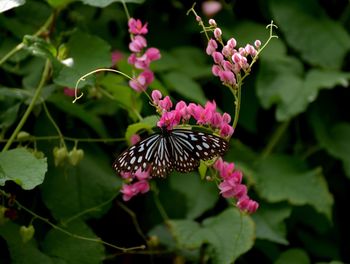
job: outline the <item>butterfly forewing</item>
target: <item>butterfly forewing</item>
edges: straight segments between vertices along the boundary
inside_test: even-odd
[[[213,135],[195,131],[182,129],[175,129],[170,131],[163,131],[159,134],[154,134],[131,147],[125,151],[118,157],[113,166],[118,173],[123,172],[134,172],[139,169],[144,170],[151,168],[151,176],[164,177],[174,169],[181,172],[189,172],[194,170],[199,166],[200,160],[208,160],[225,153],[228,148],[228,143],[220,137]]]

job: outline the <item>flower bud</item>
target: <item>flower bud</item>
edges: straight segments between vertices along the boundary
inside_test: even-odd
[[[65,146],[63,147],[59,147],[61,148],[55,147],[53,150],[54,162],[55,166],[58,166],[63,164],[68,155],[68,152]]]
[[[21,226],[19,230],[20,235],[22,239],[23,243],[25,243],[29,241],[33,238],[35,231],[34,227],[32,226],[34,225],[29,225],[28,227],[24,226]]]
[[[222,32],[220,28],[215,28],[214,33],[215,38],[218,40],[220,40],[222,35]]]
[[[84,151],[81,149],[76,149],[74,146],[73,150],[71,150],[68,154],[68,160],[71,165],[75,166],[83,159],[84,155]]]
[[[28,132],[24,131],[20,131],[17,135],[17,139],[22,140],[28,139],[30,136],[30,134]]]

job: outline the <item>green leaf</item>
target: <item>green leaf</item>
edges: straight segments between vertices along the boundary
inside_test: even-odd
[[[326,124],[321,120],[319,116],[314,115],[311,120],[317,138],[321,146],[326,149],[328,153],[336,158],[340,159],[343,163],[344,170],[347,176],[350,178],[350,123],[338,123],[331,126]]]
[[[109,200],[118,195],[118,190],[121,184],[120,178],[116,176],[112,169],[112,166],[105,161],[110,159],[98,151],[91,151],[84,149],[85,154],[83,159],[78,165],[73,167],[68,165],[64,168],[50,168],[49,174],[42,186],[42,193],[43,199],[46,205],[50,210],[55,219],[67,219],[86,210],[94,207],[89,213],[84,215],[84,218],[99,217],[104,214],[110,204]]]
[[[0,129],[8,128],[9,127],[15,122],[17,118],[17,114],[19,110],[20,104],[18,103],[9,107],[5,110],[0,112]],[[3,89],[2,87],[0,91]]]
[[[105,127],[103,123],[100,118],[91,113],[84,109],[81,105],[75,104],[72,103],[71,98],[68,98],[62,94],[54,94],[48,98],[48,101],[52,103],[58,108],[64,112],[72,116],[77,118],[82,121],[89,126],[97,133],[102,137],[107,137],[107,132]]]
[[[172,72],[163,75],[164,80],[169,87],[169,89],[171,89],[175,91],[186,98],[194,101],[199,103],[203,105],[205,104],[207,100],[199,84],[189,77],[183,73],[177,72]]]
[[[172,189],[182,194],[185,198],[185,202],[184,206],[186,207],[186,219],[194,219],[202,215],[206,211],[210,209],[214,206],[217,201],[219,197],[219,192],[216,186],[213,182],[208,182],[204,180],[201,180],[198,174],[194,172],[185,174],[177,173],[173,173],[171,177],[169,177],[169,183]]]
[[[33,239],[25,243],[23,242],[19,231],[21,227],[13,222],[8,222],[4,225],[0,225],[0,236],[5,239],[8,247],[11,258],[12,263],[16,264],[33,263],[43,263],[52,264],[56,262],[48,256],[41,252],[38,248],[36,241]]]
[[[263,239],[267,240],[285,245],[288,245],[289,243],[286,239],[287,232],[284,220],[290,216],[292,209],[291,207],[284,204],[260,204],[260,208],[256,213],[252,215],[252,217],[256,225],[256,238]]]
[[[346,30],[341,25],[341,24],[331,20],[320,6],[317,1],[313,0],[306,1],[300,0],[289,1],[271,0],[270,5],[273,16],[276,19],[276,23],[283,32],[288,44],[301,54],[302,58],[314,66],[320,66],[324,68],[340,69],[343,63],[345,56],[350,48],[350,37]]]
[[[43,245],[43,249],[45,253],[54,258],[60,260],[65,263],[83,263],[90,264],[101,263],[104,256],[104,246],[100,243],[85,240],[75,237],[69,236],[58,230],[53,229],[48,232],[45,238]],[[75,221],[66,226],[62,227],[62,228],[75,235],[81,236],[93,239],[98,239],[97,237],[89,227],[88,225],[81,221]]]
[[[350,74],[348,73],[329,70],[324,70],[312,69],[306,73],[305,77],[303,77],[303,68],[300,62],[294,58],[290,57],[279,57],[281,58],[269,59],[262,59],[261,62],[257,83],[257,94],[263,107],[265,108],[269,108],[273,105],[277,105],[276,118],[279,121],[285,121],[305,111],[310,103],[311,103],[317,98],[318,92],[322,89],[332,89],[338,85],[347,86],[350,78]]]
[[[70,3],[75,1],[77,0],[46,0],[50,5],[51,6],[54,8],[62,8],[66,6]]]
[[[155,127],[157,122],[159,119],[159,117],[155,115],[151,115],[144,118],[140,122],[132,124],[127,127],[125,135],[125,139],[130,143],[130,139],[132,135],[137,134],[139,131],[144,130],[149,131],[154,127]]]
[[[121,3],[121,2],[130,3],[134,3],[141,4],[145,1],[143,0],[79,0],[85,4],[90,5],[96,7],[104,8],[105,7],[111,4],[116,2]]]
[[[183,47],[179,47],[172,50],[171,49],[171,53],[176,60],[176,67],[177,71],[193,79],[205,77],[211,77],[211,68],[206,62],[206,55],[205,51],[194,47],[185,46]]]
[[[305,205],[307,204],[313,207],[319,212],[325,214],[330,220],[333,202],[333,198],[328,189],[327,184],[319,167],[318,169],[308,170],[305,164],[298,159],[290,156],[280,155],[274,155],[263,160],[256,170],[255,176],[256,184],[256,189],[263,198],[270,202],[288,201],[291,205]]]
[[[74,62],[73,66],[71,67],[64,66],[60,71],[54,78],[54,82],[57,84],[73,88],[76,84],[79,78],[88,73],[99,68],[106,68],[110,67],[112,63],[111,59],[111,55],[110,48],[109,44],[104,41],[96,36],[91,35],[77,31],[71,37],[67,44],[68,52],[68,57],[73,58]],[[86,43],[86,45],[82,45],[82,43]]]
[[[180,248],[184,247],[190,249],[198,248],[202,243],[209,243],[209,253],[212,259],[212,263],[221,263],[219,264],[231,263],[241,255],[249,250],[253,246],[254,240],[254,224],[250,217],[246,215],[242,215],[235,209],[227,209],[219,215],[211,218],[205,219],[201,226],[195,222],[187,220],[173,220],[169,221],[171,231],[176,239]]]
[[[20,6],[24,4],[25,4],[25,0],[2,0],[0,3],[0,13],[2,13],[6,11]]]
[[[9,150],[0,153],[0,185],[4,186],[6,181],[10,180],[15,182],[25,190],[30,190],[41,184],[44,180],[45,174],[47,170],[47,163],[46,158],[41,159],[37,159],[32,153],[23,148],[19,148],[15,149]]]
[[[294,263],[303,264],[309,264],[311,263],[309,258],[307,254],[303,249],[293,248],[294,249],[289,249],[281,254],[278,259],[273,263],[276,264],[296,264]]]

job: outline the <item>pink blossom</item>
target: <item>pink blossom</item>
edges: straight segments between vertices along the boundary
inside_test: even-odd
[[[253,45],[247,44],[245,47],[246,52],[253,57],[257,54],[257,53],[256,49],[252,46]]]
[[[162,97],[162,95],[160,91],[158,90],[153,90],[151,96],[154,104],[157,105],[158,105],[159,101]]]
[[[216,51],[212,53],[212,55],[213,59],[216,64],[221,64],[223,62],[224,58],[222,54],[222,53]]]
[[[140,181],[149,179],[150,177],[150,168],[147,170],[142,170],[141,166],[134,174],[136,178]]]
[[[133,179],[133,176],[131,172],[121,172],[120,175],[123,179]]]
[[[229,48],[233,50],[236,46],[237,44],[237,42],[234,38],[230,38],[227,42],[228,49]]]
[[[249,213],[253,213],[258,209],[259,205],[256,201],[251,200],[248,196],[244,196],[237,202],[237,206],[240,210],[245,211]]]
[[[232,85],[236,84],[236,81],[234,73],[230,71],[222,70],[224,71],[220,71],[219,74],[220,80],[224,83],[226,83]]]
[[[157,123],[157,126],[161,128],[165,127],[168,130],[172,130],[173,128],[174,127],[180,123],[179,115],[175,114],[177,113],[173,111],[169,112],[164,112],[160,119]]]
[[[123,59],[123,53],[118,50],[116,50],[112,52],[111,57],[112,61],[112,65],[114,65]]]
[[[221,10],[222,6],[220,2],[214,1],[204,1],[202,4],[202,10],[205,15],[209,17],[213,16],[214,15]]]
[[[139,35],[136,35],[132,40],[130,44],[129,45],[129,49],[133,52],[140,52],[143,48],[147,47],[147,42],[145,38]]]
[[[173,105],[171,100],[169,96],[165,96],[163,100],[159,100],[159,103],[158,104],[161,109],[161,110],[165,111],[169,111],[172,107]]]
[[[215,128],[220,128],[220,127],[222,123],[222,117],[220,113],[216,112],[215,112],[212,117],[211,122],[210,120],[211,126],[213,126]]]
[[[133,185],[123,184],[122,189],[121,188],[120,192],[123,193],[123,200],[126,201],[130,200],[133,197],[138,193],[137,189],[135,189]]]
[[[190,114],[187,106],[185,102],[184,101],[180,101],[176,104],[175,109],[177,112],[181,117],[184,121],[188,121],[191,117],[191,114]]]
[[[159,49],[152,47],[146,50],[145,54],[150,61],[152,61],[157,60],[161,58],[161,55]]]
[[[213,65],[212,68],[212,72],[214,76],[219,76],[219,75],[222,70],[218,65]]]
[[[137,143],[141,140],[140,136],[137,134],[133,134],[130,138],[130,143],[133,145]]]
[[[222,35],[222,30],[219,28],[215,28],[214,31],[214,35],[217,40],[220,40]]]
[[[142,23],[139,19],[135,20],[134,18],[130,18],[129,22],[128,20],[129,32],[132,34],[146,34],[148,33],[147,24],[146,22],[143,26]]]
[[[223,122],[226,123],[230,123],[231,121],[231,116],[227,113],[225,112],[222,117]]]
[[[214,39],[210,39],[207,46],[206,51],[207,54],[210,55],[218,48],[218,44],[217,43]]]
[[[220,135],[224,137],[232,136],[232,135],[234,131],[232,127],[233,126],[231,126],[227,124],[223,124],[221,127],[220,131]]]
[[[233,67],[232,63],[226,60],[225,59],[222,63],[222,66],[225,71],[233,71],[234,67]]]
[[[150,187],[148,181],[144,180],[141,180],[141,181],[134,183],[134,187],[136,188],[139,193],[145,193],[149,191],[150,189]]]
[[[134,89],[135,91],[140,92],[145,91],[150,83],[153,81],[154,77],[153,72],[152,72],[148,70],[143,72],[135,79],[134,77],[131,81],[130,79],[129,83],[130,87]]]
[[[65,87],[63,91],[63,92],[66,96],[73,97],[75,96],[75,90],[72,88]]]

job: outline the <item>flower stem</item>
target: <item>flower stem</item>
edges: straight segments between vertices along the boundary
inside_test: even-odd
[[[277,144],[285,132],[289,125],[290,121],[289,119],[288,121],[287,121],[280,123],[280,124],[274,132],[267,145],[264,150],[263,150],[261,155],[261,159],[264,159],[270,155]]]
[[[2,151],[4,151],[8,150],[17,135],[20,131],[27,120],[37,101],[40,98],[41,92],[47,79],[49,75],[50,67],[50,62],[47,58],[45,65],[43,73],[40,82],[30,103],[22,118],[21,119],[16,128],[5,145]]]

